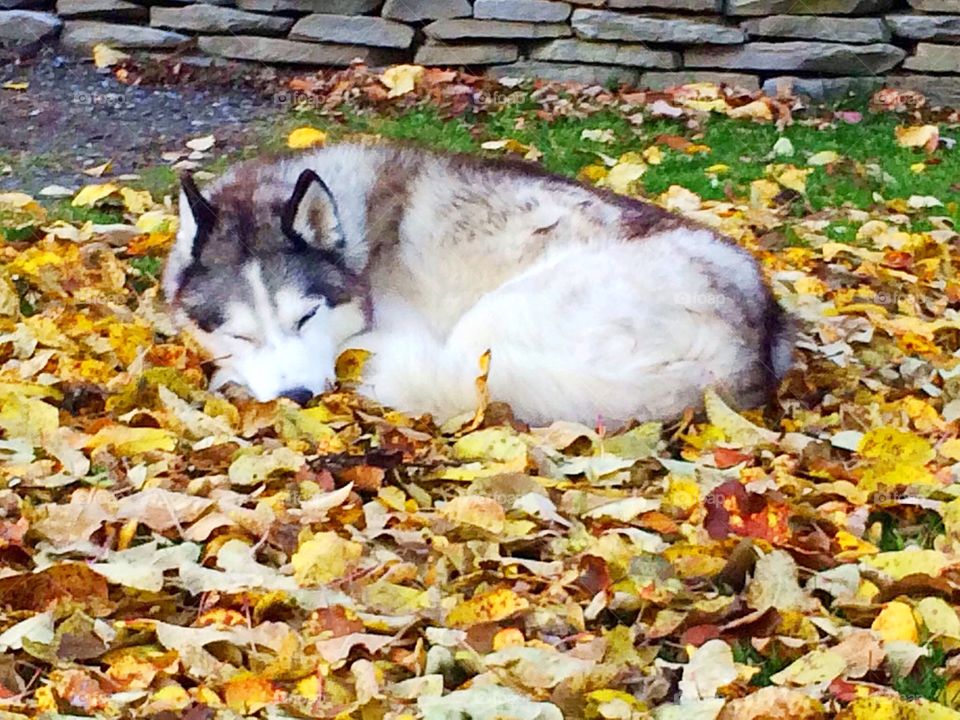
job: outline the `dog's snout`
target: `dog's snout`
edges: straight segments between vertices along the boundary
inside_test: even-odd
[[[312,391],[304,387],[297,387],[285,391],[281,393],[281,396],[289,399],[301,405],[304,405],[312,399],[314,395]]]

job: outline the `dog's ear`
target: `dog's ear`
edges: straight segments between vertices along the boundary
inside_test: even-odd
[[[309,246],[330,251],[339,251],[345,247],[345,241],[336,204],[332,194],[326,184],[313,170],[307,169],[300,174],[292,194],[282,211],[281,226],[284,233],[297,248],[303,249]]]
[[[191,174],[186,173],[181,176],[180,211],[180,220],[178,236],[178,243],[189,244],[189,254],[194,260],[198,259],[217,219],[217,212],[207,199],[203,196]]]
[[[217,220],[217,211],[202,194],[190,174],[183,174],[181,178],[181,188],[179,200],[179,227],[174,245],[168,256],[163,276],[162,286],[166,297],[171,301],[178,295],[186,269],[199,261],[201,254]]]

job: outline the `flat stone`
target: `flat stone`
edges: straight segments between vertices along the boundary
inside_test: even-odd
[[[172,48],[190,39],[186,36],[175,32],[137,25],[129,25],[81,20],[65,22],[60,41],[62,46],[68,50],[85,51],[100,43],[121,48],[147,49]]]
[[[515,62],[519,56],[518,46],[510,44],[470,44],[458,45],[443,43],[438,44],[428,43],[418,48],[414,61],[417,65],[432,66],[447,66],[486,65]]]
[[[679,54],[671,51],[650,49],[640,44],[604,42],[590,42],[574,39],[558,39],[531,49],[530,57],[535,60],[598,64],[671,69],[679,67]]]
[[[532,61],[521,61],[514,64],[491,67],[486,74],[496,78],[529,78],[560,82],[571,82],[583,85],[606,85],[612,82],[622,84],[635,85],[640,75],[636,70],[620,67],[608,67],[593,65],[566,64]]]
[[[43,41],[55,37],[62,27],[63,23],[59,18],[51,13],[26,10],[0,11],[0,47],[9,47],[28,44]]]
[[[290,39],[333,43],[349,45],[363,45],[404,49],[410,47],[414,36],[414,30],[407,25],[377,17],[316,14],[299,19],[289,34]]]
[[[921,42],[916,46],[915,53],[904,61],[903,68],[908,70],[936,72],[960,72],[960,46],[939,44]]]
[[[472,10],[469,0],[387,0],[382,11],[382,16],[386,18],[408,22],[427,20],[467,17],[471,16]]]
[[[632,15],[604,10],[576,9],[572,17],[572,25],[577,36],[582,38],[636,42],[657,42],[683,44],[738,44],[744,42],[746,35],[740,28],[709,22],[678,17],[667,18]]]
[[[609,0],[605,6],[612,9],[657,9],[692,12],[718,13],[722,12],[722,0]],[[595,5],[601,6],[602,2]]]
[[[891,8],[895,0],[804,0],[800,3],[795,0],[726,0],[726,14],[733,16],[763,16],[776,14],[819,15],[860,15],[877,13]]]
[[[570,26],[564,23],[532,23],[470,19],[451,19],[435,21],[424,28],[425,34],[430,38],[443,41],[474,38],[481,39],[487,38],[510,39],[543,39],[568,36],[572,34]]]
[[[728,73],[708,71],[681,70],[672,72],[644,72],[640,79],[641,87],[656,90],[661,90],[686,84],[701,83],[708,83],[721,84],[750,91],[759,90],[759,81],[758,76],[744,73]]]
[[[952,15],[891,14],[886,16],[886,22],[892,28],[894,35],[914,40],[960,40],[960,16]]]
[[[762,87],[764,93],[773,97],[783,92],[805,97],[818,102],[842,100],[852,97],[863,97],[871,95],[885,85],[885,79],[881,77],[802,78],[785,76],[772,78],[765,81]]]
[[[925,12],[955,13],[960,13],[960,0],[908,0],[909,5],[915,9]]]
[[[790,15],[775,15],[767,17],[743,22],[741,26],[750,36],[806,39],[836,42],[861,43],[886,42],[892,37],[890,31],[881,18],[871,18],[815,17]]]
[[[960,108],[960,77],[920,75],[889,75],[884,78],[884,84],[889,87],[900,90],[909,90],[921,93],[926,97],[930,106],[935,107]]]
[[[818,72],[828,74],[871,75],[884,72],[896,66],[907,55],[904,50],[889,44],[849,45],[808,41],[791,41],[787,42],[752,42],[737,48],[691,48],[684,51],[684,66],[741,70]]]
[[[377,9],[381,4],[382,0],[237,0],[236,5],[241,9],[251,11],[273,13],[322,13],[346,15],[357,15],[371,12]],[[232,4],[232,0],[226,0],[228,4]]]
[[[202,3],[177,8],[165,7],[152,7],[150,13],[150,23],[152,27],[160,27],[202,33],[249,33],[269,35],[278,35],[283,34],[292,27],[295,21],[291,18],[260,14]]]
[[[572,6],[565,2],[556,2],[552,0],[475,0],[473,12],[474,16],[479,19],[487,19],[534,22],[564,22],[571,15]]]
[[[299,42],[283,39],[252,36],[205,36],[198,39],[199,48],[209,54],[239,60],[247,60],[268,63],[299,64],[319,66],[346,66],[355,60],[360,60],[370,65],[383,65],[395,62],[398,58],[396,53],[367,46],[356,46]]]
[[[57,0],[56,10],[59,16],[66,18],[101,18],[105,20],[142,20],[149,17],[149,11],[147,7],[123,0]]]
[[[53,4],[47,0],[0,0],[0,10],[15,9],[42,8]]]

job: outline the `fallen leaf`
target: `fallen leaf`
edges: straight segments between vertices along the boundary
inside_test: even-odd
[[[325,132],[312,127],[307,126],[298,128],[290,132],[287,139],[287,146],[293,149],[302,149],[322,145],[326,142],[327,136]]]

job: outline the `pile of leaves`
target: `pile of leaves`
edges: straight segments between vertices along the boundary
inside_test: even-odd
[[[430,417],[408,418],[349,392],[361,359],[348,354],[339,365],[343,388],[301,407],[289,401],[255,402],[239,390],[222,395],[206,389],[211,363],[169,321],[156,285],[160,261],[177,228],[174,203],[114,182],[97,182],[72,195],[71,206],[105,212],[119,223],[53,221],[41,204],[23,193],[0,194],[0,430],[0,714],[6,718],[52,715],[161,718],[308,717],[381,719],[692,720],[960,718],[960,436],[960,290],[957,235],[933,198],[877,199],[874,210],[832,209],[856,228],[854,241],[841,243],[824,235],[825,215],[788,219],[812,166],[843,162],[834,156],[794,161],[784,147],[748,196],[708,202],[677,186],[653,200],[730,234],[762,260],[777,295],[801,325],[797,365],[768,409],[738,413],[708,392],[705,413],[665,426],[591,427],[560,421],[546,428],[527,428],[479,392],[477,413],[439,428]],[[658,154],[648,149],[585,168],[581,177],[630,194]],[[941,141],[935,125],[903,127],[901,141],[927,152]],[[323,134],[300,131],[295,144],[322,143]],[[505,143],[490,152],[531,152]]]

